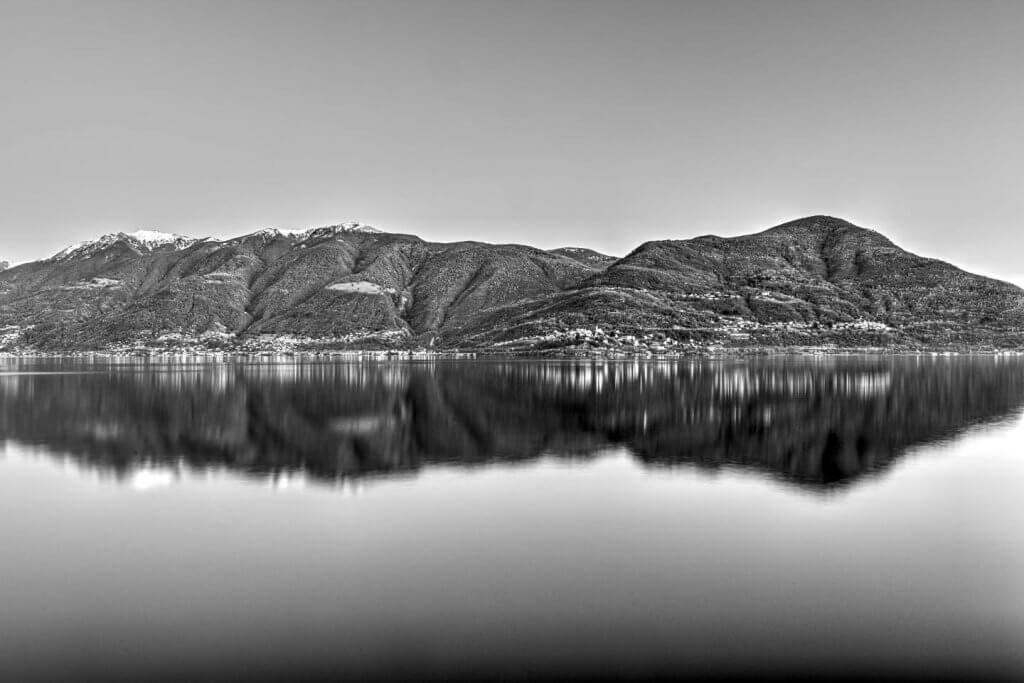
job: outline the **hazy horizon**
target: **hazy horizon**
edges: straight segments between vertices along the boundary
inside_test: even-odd
[[[995,278],[1024,283],[1018,255],[1024,247],[1022,178],[1024,99],[1018,84],[1024,56],[1024,5],[1012,2],[771,2],[420,2],[174,2],[0,2],[0,73],[6,86],[0,183],[4,189],[0,258],[20,263],[50,256],[70,244],[111,232],[149,229],[220,239],[270,227],[294,229],[354,221],[435,241],[519,242],[545,248],[583,246],[620,256],[646,240],[750,234],[799,217],[826,213],[881,232],[907,250]]]

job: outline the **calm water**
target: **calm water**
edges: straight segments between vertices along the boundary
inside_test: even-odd
[[[994,358],[853,358],[730,362],[377,362],[320,364],[8,362],[0,367],[0,679],[9,680],[401,676],[704,675],[869,674],[995,678],[1024,674],[1024,361]]]

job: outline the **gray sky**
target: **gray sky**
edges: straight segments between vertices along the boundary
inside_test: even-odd
[[[1024,284],[1024,2],[610,2],[530,1],[412,2],[0,2],[0,256],[19,261],[48,256],[69,243],[117,230],[157,229],[193,235],[230,236],[264,227],[298,228],[354,220],[435,240],[472,239],[551,246],[582,245],[621,255],[645,240],[752,232],[801,215],[827,213],[880,230],[908,249]]]

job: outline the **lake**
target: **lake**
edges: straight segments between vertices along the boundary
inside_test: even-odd
[[[451,677],[709,677],[863,676],[1010,679],[1024,675],[1024,360],[1005,357],[882,357],[878,356],[684,361],[376,361],[326,362],[3,360],[0,364],[0,676],[4,680],[257,679]]]

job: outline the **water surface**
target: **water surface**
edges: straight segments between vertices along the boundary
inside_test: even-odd
[[[1024,672],[1024,453],[1024,361],[1004,358],[888,358],[884,357],[701,362],[571,362],[495,361],[320,363],[10,361],[0,368],[0,678],[51,680],[233,677],[586,676],[884,675],[894,677],[1012,678]]]

